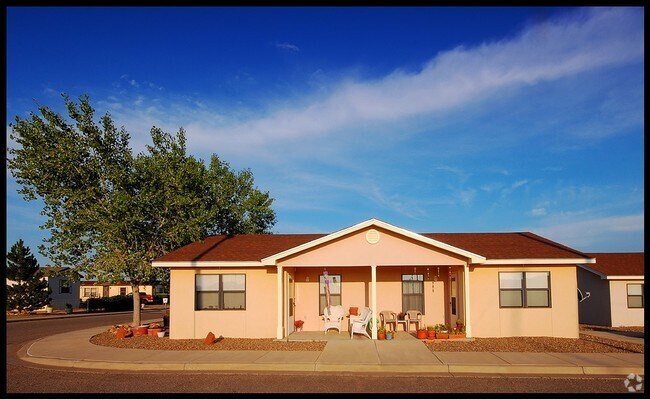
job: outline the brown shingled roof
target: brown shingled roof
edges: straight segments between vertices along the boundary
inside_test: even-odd
[[[265,234],[261,235],[209,236],[204,240],[193,243],[171,252],[155,260],[157,262],[190,261],[259,261],[264,258],[284,251],[325,236],[328,234]],[[489,259],[551,258],[590,258],[586,254],[528,232],[518,232],[514,233],[425,233],[421,235],[485,257]]]
[[[203,241],[198,241],[185,246],[160,257],[155,261],[259,261],[264,258],[322,237],[327,234],[263,234],[241,235],[227,236],[223,235],[209,236]]]
[[[628,253],[589,253],[588,256],[596,258],[596,264],[585,265],[608,276],[644,276],[644,252],[630,252]]]
[[[489,259],[514,259],[537,258],[589,258],[589,256],[581,252],[529,232],[509,232],[507,233],[426,233],[422,235],[485,257]]]

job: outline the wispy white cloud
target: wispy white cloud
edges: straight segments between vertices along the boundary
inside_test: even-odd
[[[269,108],[261,118],[255,113],[245,119],[230,117],[217,123],[207,118],[193,118],[192,129],[187,129],[193,138],[191,145],[202,149],[209,143],[219,142],[221,151],[238,154],[256,154],[283,147],[290,143],[305,145],[322,136],[344,140],[349,133],[362,132],[374,124],[394,122],[415,116],[448,110],[502,90],[553,80],[598,68],[641,60],[643,56],[643,14],[624,8],[583,10],[571,19],[556,20],[533,26],[512,39],[483,44],[473,48],[459,47],[438,55],[416,72],[397,70],[382,79],[367,81],[347,79],[323,97],[305,98],[303,102],[290,105],[284,103],[277,109]]]
[[[288,50],[294,52],[299,52],[300,48],[297,46],[293,44],[284,42],[274,42],[273,45],[278,48],[285,50]]]
[[[539,208],[535,208],[531,209],[530,214],[533,216],[543,216],[547,214],[546,208],[541,207]]]
[[[631,215],[589,218],[581,220],[557,224],[545,227],[531,229],[531,231],[558,242],[564,243],[577,249],[594,252],[600,251],[605,251],[609,241],[611,241],[623,234],[630,235],[632,244],[637,245],[643,243],[644,231],[644,213],[639,213]]]

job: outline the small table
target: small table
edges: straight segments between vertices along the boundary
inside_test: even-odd
[[[409,331],[409,324],[408,319],[404,318],[406,319],[397,319],[396,322],[396,330],[398,330],[398,326],[401,324],[405,325],[404,326],[404,331],[407,332]]]

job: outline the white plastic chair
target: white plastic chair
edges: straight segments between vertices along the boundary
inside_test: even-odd
[[[394,330],[397,331],[397,316],[395,312],[389,310],[385,310],[380,312],[380,317],[382,325],[382,326],[386,328],[390,326],[391,323],[394,327]]]
[[[408,310],[406,313],[406,319],[409,321],[407,322],[410,327],[411,322],[416,324],[416,330],[421,328],[423,321],[422,317],[422,313],[418,310]]]
[[[326,334],[328,330],[333,328],[338,330],[340,335],[341,329],[341,323],[344,317],[344,311],[342,306],[338,305],[334,306],[330,306],[329,311],[326,306],[323,311],[324,329]]]
[[[351,321],[350,337],[353,339],[354,334],[362,334],[371,339],[367,332],[367,326],[372,314],[372,310],[368,307],[364,307],[359,318],[352,320]]]

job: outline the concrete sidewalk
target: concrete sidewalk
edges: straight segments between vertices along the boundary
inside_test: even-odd
[[[126,349],[99,346],[89,343],[90,336],[106,331],[107,326],[49,336],[26,345],[19,351],[18,356],[25,361],[48,366],[94,369],[127,370],[224,371],[236,372],[249,371],[310,372],[359,372],[413,374],[437,374],[548,375],[613,375],[644,374],[644,354],[632,353],[523,353],[499,352],[431,352],[424,343],[416,339],[398,339],[390,341],[376,341],[365,339],[335,339],[328,341],[323,351],[241,351],[199,350],[177,351]]]

